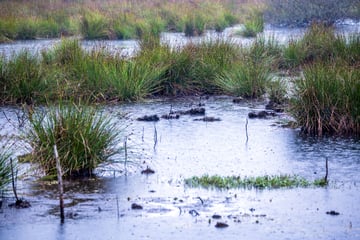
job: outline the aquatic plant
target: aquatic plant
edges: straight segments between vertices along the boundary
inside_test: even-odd
[[[185,34],[185,36],[198,36],[202,35],[205,29],[205,22],[203,17],[197,14],[197,15],[190,14],[185,18],[184,23],[184,27],[183,31]]]
[[[0,93],[1,98],[6,101],[7,100],[14,101],[18,102],[31,101],[36,98],[40,98],[41,95],[45,88],[43,80],[42,75],[39,59],[35,56],[31,54],[28,50],[24,50],[19,53],[12,58],[8,62],[2,61],[2,72],[1,83],[3,87]]]
[[[340,63],[335,63],[330,65],[326,65],[322,63],[317,63],[305,67],[303,75],[300,79],[294,80],[295,90],[295,95],[291,102],[291,111],[297,122],[305,133],[318,135],[329,134],[343,135],[344,134],[360,134],[360,80],[360,72],[358,68],[344,65]]]
[[[82,16],[81,27],[81,31],[83,38],[88,39],[107,39],[111,38],[110,35],[109,24],[107,19],[99,12],[92,11],[88,11]]]
[[[6,186],[11,182],[12,178],[11,164],[10,161],[11,154],[3,148],[1,148],[0,153],[0,192],[4,190],[5,190]]]
[[[292,176],[288,175],[276,175],[270,176],[268,175],[256,177],[250,177],[230,176],[224,177],[217,175],[212,176],[204,175],[200,177],[195,176],[191,178],[185,179],[185,184],[192,187],[218,188],[227,188],[225,189],[234,188],[251,188],[262,189],[266,188],[268,189],[279,188],[302,187],[307,187],[311,185],[311,183],[305,179],[296,175]]]
[[[267,92],[269,96],[269,99],[272,104],[283,104],[288,101],[287,93],[288,93],[287,89],[288,83],[284,80],[280,78],[276,78],[278,79],[273,79],[267,83]]]
[[[256,37],[257,34],[263,32],[264,28],[264,20],[262,14],[262,12],[254,10],[253,11],[248,18],[244,23],[244,29],[239,32],[239,34],[245,37]]]
[[[268,47],[272,45],[266,45],[264,39],[257,39],[250,47],[241,49],[239,58],[233,62],[230,69],[226,69],[226,71],[221,72],[216,79],[218,86],[226,92],[235,95],[250,98],[257,98],[262,96],[265,92],[267,83],[270,79],[270,72],[273,60],[273,58],[269,52],[272,48]]]
[[[30,129],[27,135],[27,138],[33,149],[32,156],[32,161],[39,164],[43,171],[48,175],[52,175],[56,174],[56,164],[54,152],[54,146],[56,144],[64,176],[84,176],[91,175],[93,171],[99,164],[108,160],[115,154],[120,151],[115,145],[121,132],[110,120],[107,116],[101,114],[93,108],[78,104],[65,104],[61,103],[57,105],[49,107],[48,111],[39,109],[36,110],[30,119]]]

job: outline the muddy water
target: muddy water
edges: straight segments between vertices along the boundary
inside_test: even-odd
[[[354,139],[318,138],[305,138],[300,136],[298,130],[282,128],[279,123],[289,119],[284,115],[265,120],[249,119],[247,142],[245,127],[247,113],[251,111],[264,108],[264,102],[234,104],[229,97],[213,97],[201,101],[205,106],[207,116],[222,118],[217,122],[194,121],[195,116],[182,116],[176,120],[161,120],[157,122],[140,122],[135,119],[146,114],[165,114],[172,110],[186,110],[199,104],[199,98],[155,101],[107,107],[102,110],[121,126],[127,125],[123,135],[127,140],[128,152],[127,175],[122,161],[98,168],[98,178],[74,182],[67,182],[65,189],[66,221],[60,225],[56,183],[43,183],[35,181],[32,176],[24,176],[18,183],[19,195],[32,203],[31,209],[11,209],[6,205],[14,200],[7,192],[0,215],[0,239],[189,239],[297,239],[360,239],[360,233],[360,190],[360,141]],[[311,180],[324,176],[326,156],[329,160],[329,172],[330,186],[323,188],[306,188],[267,190],[239,189],[223,190],[192,189],[184,185],[183,178],[207,174],[257,176],[268,174],[297,174]],[[5,118],[0,118],[3,137],[9,132],[17,134]],[[16,109],[6,107],[7,118],[17,118]],[[230,227],[223,229],[214,228],[218,221],[227,223]],[[140,172],[148,166],[156,173],[146,176]],[[133,202],[143,206],[142,210],[131,210]],[[325,213],[332,210],[341,213],[335,217]],[[214,214],[221,215],[221,219],[211,219]]]

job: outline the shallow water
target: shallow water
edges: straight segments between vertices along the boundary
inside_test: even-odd
[[[213,97],[201,101],[206,109],[206,115],[221,118],[220,122],[193,121],[200,117],[182,116],[176,120],[161,120],[157,123],[135,121],[140,116],[154,114],[162,115],[169,112],[171,106],[173,111],[186,110],[199,104],[199,98],[154,101],[105,107],[102,111],[112,117],[119,127],[127,125],[123,135],[127,137],[128,155],[127,175],[125,175],[124,163],[116,163],[98,168],[99,178],[65,183],[66,221],[60,225],[56,182],[50,184],[34,181],[33,176],[26,176],[18,183],[19,195],[32,203],[31,209],[12,209],[6,206],[15,199],[9,197],[5,198],[0,214],[0,239],[189,239],[230,239],[332,239],[359,239],[360,235],[360,190],[360,141],[354,139],[332,138],[305,138],[300,136],[298,130],[282,128],[279,123],[289,119],[285,114],[268,120],[248,119],[248,141],[246,141],[245,125],[248,112],[264,108],[264,102],[257,102],[234,104],[230,97]],[[330,186],[323,188],[304,188],[269,190],[239,189],[221,190],[194,189],[184,185],[184,178],[206,174],[257,176],[268,174],[296,174],[311,180],[324,176],[326,156],[329,160],[329,172]],[[17,134],[8,123],[8,119],[17,120],[16,108],[5,108],[8,118],[0,118],[1,134],[6,137],[8,132]],[[139,173],[149,165],[156,173],[148,176]],[[230,227],[223,229],[214,228],[217,221],[226,222]],[[137,203],[143,206],[143,210],[131,210],[131,203]],[[333,210],[339,212],[338,216],[327,215],[326,212]],[[211,219],[213,214],[221,215],[221,220]],[[195,210],[199,215],[190,215],[190,210]],[[154,135],[158,140],[155,146]]]
[[[177,47],[181,47],[190,42],[196,43],[198,42],[219,39],[225,39],[238,44],[247,45],[253,42],[255,38],[245,38],[240,36],[236,33],[243,29],[243,25],[237,25],[233,27],[227,28],[222,32],[218,33],[212,30],[206,31],[202,36],[196,37],[186,37],[184,33],[175,33],[165,32],[161,34],[161,42],[175,48]],[[0,44],[0,54],[3,54],[7,58],[25,49],[35,54],[40,54],[41,51],[51,49],[61,41],[58,39],[46,39],[44,40],[38,40],[16,41],[5,44]],[[80,41],[84,49],[89,50],[96,48],[105,48],[110,52],[121,56],[128,57],[134,55],[139,49],[138,44],[136,40],[124,40],[88,41]],[[273,39],[282,44],[287,44],[289,40],[302,38],[306,30],[305,28],[297,28],[277,27],[269,25],[266,25],[263,33],[259,34],[266,39]],[[343,21],[339,21],[335,26],[336,32],[347,36],[360,33],[360,22],[349,20],[345,20]]]

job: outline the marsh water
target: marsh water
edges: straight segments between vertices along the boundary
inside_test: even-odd
[[[267,101],[233,103],[232,98],[225,96],[214,96],[207,98],[194,97],[182,99],[153,99],[145,102],[106,106],[99,110],[117,124],[123,136],[117,147],[123,148],[126,140],[128,161],[124,162],[125,155],[120,155],[110,164],[103,165],[98,168],[96,178],[65,182],[65,222],[60,224],[57,182],[39,182],[31,166],[23,163],[17,184],[18,195],[31,203],[31,208],[23,209],[10,208],[8,204],[15,201],[11,192],[5,193],[0,214],[0,239],[215,239],[360,239],[360,174],[360,140],[351,138],[314,138],[301,136],[299,129],[284,128],[283,124],[289,120],[289,115],[283,114],[267,119],[247,119],[248,113],[264,109]],[[185,185],[184,179],[194,176],[211,175],[261,176],[265,175],[294,174],[310,180],[319,179],[325,175],[325,158],[329,159],[329,187],[318,187],[279,189],[227,189],[223,190],[195,188]],[[19,155],[31,151],[20,137],[23,131],[18,129],[21,111],[15,107],[1,107],[0,112],[0,140],[3,145],[11,139],[17,139],[15,144]],[[207,116],[222,119],[214,122],[194,121],[202,116],[183,115],[178,119],[149,122],[136,121],[138,117],[155,114],[161,115],[169,113],[170,109],[177,111],[198,107],[199,103],[204,104]],[[131,42],[116,43],[119,49],[132,52]],[[304,29],[295,29],[282,36],[289,38],[291,34],[302,34]],[[217,222],[228,223],[228,228],[214,228]],[[147,175],[140,172],[148,167],[156,173]],[[132,203],[140,204],[144,209],[132,209]],[[177,41],[176,34],[166,36]],[[340,215],[329,215],[330,211],[337,211]],[[212,219],[213,214],[220,215],[221,219]],[[29,47],[33,47],[39,42],[29,42]],[[279,32],[286,31],[273,29]]]
[[[229,40],[237,44],[246,45],[252,43],[255,38],[246,38],[242,37],[237,33],[243,29],[244,25],[238,25],[225,29],[223,32],[219,33],[212,30],[206,31],[202,36],[194,37],[186,37],[184,33],[165,32],[161,34],[161,42],[169,45],[172,47],[180,47],[190,42],[194,43],[204,41],[220,39]],[[52,48],[62,40],[58,39],[44,39],[42,40],[35,40],[17,41],[6,44],[0,44],[0,54],[2,54],[6,57],[10,57],[25,49],[35,54],[39,54],[43,50],[47,50]],[[139,48],[136,40],[126,40],[90,41],[85,40],[80,42],[85,49],[90,50],[96,48],[105,48],[111,52],[126,57],[134,55]],[[263,37],[266,39],[272,39],[281,44],[287,44],[289,40],[298,39],[304,35],[306,28],[295,28],[275,27],[270,25],[266,25],[263,33],[259,34],[259,37]],[[347,36],[357,34],[360,32],[360,22],[355,21],[347,19],[347,20],[339,21],[335,26],[335,32]]]

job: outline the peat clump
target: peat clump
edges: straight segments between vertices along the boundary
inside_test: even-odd
[[[159,121],[161,119],[157,116],[159,115],[153,114],[155,115],[145,115],[142,117],[137,118],[138,121],[142,121],[153,122]]]
[[[259,111],[257,112],[253,111],[248,114],[248,117],[251,119],[257,118],[260,119],[267,119],[269,117],[274,117],[278,115],[275,112],[271,111],[266,111],[262,110],[264,111]]]
[[[199,121],[210,122],[221,121],[221,120],[220,118],[212,117],[204,117],[202,118],[198,118],[193,120],[195,121]]]
[[[173,114],[188,115],[205,115],[205,108],[201,107],[196,107],[198,108],[192,108],[188,110],[182,111],[177,111],[173,112]]]

